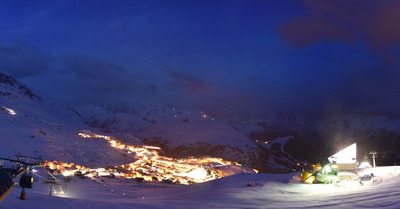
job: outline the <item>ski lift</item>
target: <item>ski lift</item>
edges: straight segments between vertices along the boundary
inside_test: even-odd
[[[48,177],[45,181],[46,184],[50,184],[61,185],[60,181],[57,179],[52,177]]]
[[[19,183],[21,187],[26,188],[32,188],[32,185],[34,181],[33,176],[28,174],[23,174],[20,179]]]
[[[5,169],[1,168],[0,169],[0,202],[11,192],[14,186],[12,179]]]
[[[20,179],[19,183],[22,188],[20,198],[21,200],[25,200],[26,193],[24,188],[32,188],[32,183],[33,185],[34,180],[30,172],[33,167],[38,167],[41,161],[41,157],[35,158],[27,156],[17,155],[17,159],[12,159],[0,157],[0,160],[12,162],[12,166],[9,168],[0,168],[0,190],[1,188],[0,195],[0,202],[8,195],[12,188],[13,187],[9,188],[7,182],[10,182],[4,177],[3,172],[7,172],[10,178],[16,178],[20,175],[23,174]],[[39,160],[34,162],[29,162],[30,159],[34,159]],[[8,179],[11,180],[12,186],[14,186],[12,179]]]

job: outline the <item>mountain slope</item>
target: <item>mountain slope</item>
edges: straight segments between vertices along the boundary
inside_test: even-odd
[[[85,140],[75,135],[82,129],[88,129],[77,112],[69,106],[46,98],[46,99],[35,94],[27,87],[8,74],[0,73],[0,130],[2,134],[0,142],[0,157],[13,157],[18,154],[26,155],[36,157],[42,156],[46,160],[59,160],[87,165],[103,165],[114,164],[130,160],[122,158],[122,153],[117,150],[113,149],[106,142]]]
[[[335,115],[316,120],[297,115],[297,116],[281,114],[276,114],[268,117],[254,118],[249,118],[243,117],[243,119],[231,118],[227,120],[229,124],[247,135],[252,139],[259,142],[269,142],[273,139],[288,136],[292,136],[296,139],[296,143],[289,143],[290,147],[287,151],[298,158],[307,160],[311,162],[316,162],[323,161],[332,154],[337,152],[353,143],[357,143],[359,160],[363,159],[365,155],[369,156],[370,149],[378,151],[379,161],[386,165],[392,165],[396,162],[396,158],[400,157],[400,152],[397,150],[400,145],[400,119],[386,116],[376,115],[362,116],[364,115]]]
[[[86,106],[78,108],[84,117],[87,124],[91,126],[120,137],[130,143],[136,143],[138,137],[146,144],[160,146],[163,150],[165,155],[176,158],[209,156],[222,158],[238,162],[244,165],[258,169],[265,172],[285,172],[292,171],[293,168],[300,169],[295,158],[286,152],[279,152],[272,151],[253,140],[249,138],[247,134],[227,123],[221,120],[214,119],[202,111],[194,110],[182,110],[175,108],[152,103],[138,102],[132,103],[120,103],[103,106],[101,111],[98,107],[92,107]],[[95,113],[92,109],[96,109]]]

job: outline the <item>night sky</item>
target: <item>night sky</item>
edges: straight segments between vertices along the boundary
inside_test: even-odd
[[[124,101],[150,101],[187,109],[199,109],[209,113],[230,115],[247,113],[260,115],[281,112],[314,116],[322,116],[334,113],[351,114],[381,114],[391,116],[400,116],[400,1],[381,0],[371,1],[366,0],[320,1],[215,0],[129,1],[76,0],[50,1],[0,1],[0,71],[11,73],[37,92],[75,105],[88,104],[99,104]]]

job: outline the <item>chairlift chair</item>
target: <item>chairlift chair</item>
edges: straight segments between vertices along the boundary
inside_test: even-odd
[[[29,174],[23,174],[20,179],[19,183],[21,187],[26,188],[32,188],[32,185],[34,181],[33,176]]]

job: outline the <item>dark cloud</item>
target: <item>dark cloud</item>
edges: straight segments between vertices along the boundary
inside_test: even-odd
[[[383,64],[385,62],[380,62],[373,66],[349,70],[337,75],[333,78],[335,82],[325,89],[324,93],[317,95],[314,101],[318,104],[317,106],[319,110],[326,113],[343,114],[351,114],[358,113],[374,115],[375,114],[380,114],[390,116],[399,116],[400,114],[397,107],[400,106],[400,69],[400,63]]]
[[[288,22],[282,24],[278,27],[278,31],[282,38],[290,44],[299,47],[305,47],[323,41],[332,41],[353,42],[359,40],[365,40],[370,47],[376,50],[385,49],[400,43],[400,25],[398,20],[400,19],[400,2],[391,0],[387,1],[371,0],[367,1],[357,0],[349,0],[345,1],[337,0],[328,1],[310,0],[305,0],[304,3],[308,12],[307,16],[296,17]]]
[[[37,45],[39,49],[21,41],[0,45],[0,67],[20,79],[39,94],[57,98],[72,104],[90,103],[95,104],[132,100],[156,102],[187,109],[198,109],[219,114],[253,113],[258,115],[278,112],[301,113],[309,114],[336,111],[347,113],[360,111],[383,112],[398,112],[400,85],[400,47],[396,47],[400,41],[399,1],[361,0],[305,0],[288,3],[281,1],[272,2],[261,1],[256,5],[243,1],[227,4],[210,4],[199,1],[175,4],[161,4],[147,3],[140,6],[130,1],[120,4],[99,4],[95,7],[89,3],[79,4],[80,9],[76,10],[77,3],[60,2],[58,6],[49,4],[48,10],[23,4],[17,4],[11,9],[4,6],[1,13],[8,16],[0,26],[5,32],[0,34],[2,40],[11,40],[18,35]],[[12,10],[20,9],[24,16]],[[52,53],[50,57],[41,51]],[[80,54],[65,57],[66,54]],[[297,47],[287,47],[287,43]],[[307,47],[322,42],[314,47]],[[170,63],[174,68],[163,63]]]
[[[345,51],[351,47],[342,45],[335,45],[340,47],[340,51],[349,58],[354,58],[354,62],[350,59],[346,61],[338,60],[336,68],[329,69],[329,76],[317,73],[320,68],[316,66],[310,71],[316,80],[310,85],[303,85],[299,82],[291,88],[299,93],[291,93],[292,102],[297,104],[298,109],[321,114],[344,114],[359,113],[372,114],[399,115],[396,106],[400,106],[400,70],[399,48],[400,40],[400,2],[390,0],[386,1],[372,0],[350,0],[346,1],[336,0],[329,1],[305,0],[303,2],[308,13],[296,16],[289,21],[279,25],[278,31],[283,40],[294,46],[302,48],[301,53],[307,53],[306,47],[320,42],[327,41],[334,43],[364,43],[371,50],[369,55],[361,60],[356,59],[362,51],[356,51],[354,55]],[[330,53],[338,53],[338,49],[321,45],[317,50],[331,50]],[[315,52],[312,56],[318,63],[320,58]],[[322,61],[328,63],[330,59]],[[306,103],[307,99],[313,103]]]
[[[373,48],[378,49],[382,49],[390,47],[394,45],[398,45],[400,42],[400,21],[399,23],[400,17],[400,1],[379,1],[379,4],[376,5],[376,12],[374,12],[369,25],[366,25],[366,36],[367,41]]]
[[[185,90],[191,94],[197,94],[201,93],[208,94],[210,93],[210,85],[206,82],[195,77],[191,75],[176,71],[170,67],[168,67],[168,73],[169,77],[173,79],[172,86],[179,87]]]
[[[22,40],[17,40],[9,44],[0,45],[0,65],[3,71],[13,74],[16,78],[22,78],[32,76],[36,76],[40,74],[49,69],[50,64],[52,60],[49,56],[45,55],[42,51],[35,47],[29,44]]]
[[[77,105],[84,104],[101,104],[119,101],[127,101],[136,98],[140,100],[146,97],[146,94],[150,94],[157,91],[157,86],[151,84],[149,80],[141,79],[135,72],[120,65],[107,62],[96,58],[79,55],[70,55],[56,60],[52,66],[52,70],[34,77],[21,79],[35,90],[45,95]]]
[[[136,77],[126,69],[121,66],[114,64],[105,62],[98,59],[83,56],[71,55],[64,58],[63,61],[64,68],[61,70],[67,73],[72,73],[88,86],[91,90],[104,92],[117,93],[131,91],[135,86],[137,81],[137,77]]]

